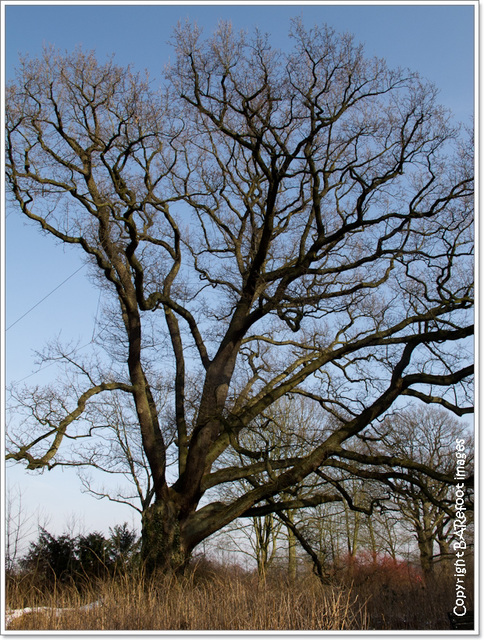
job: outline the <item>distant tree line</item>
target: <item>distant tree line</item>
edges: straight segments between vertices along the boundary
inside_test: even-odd
[[[429,478],[416,467],[409,475],[387,472],[378,464],[378,456],[385,453],[412,459],[422,466],[431,467],[443,474],[455,475],[458,461],[456,441],[465,443],[467,473],[473,473],[474,461],[472,434],[464,425],[443,409],[417,406],[407,408],[386,419],[359,443],[360,452],[371,451],[375,462],[373,472],[358,466],[341,466],[339,472],[320,477],[325,485],[331,484],[339,491],[340,499],[302,509],[292,508],[302,496],[308,501],[321,490],[317,483],[300,485],[287,495],[286,509],[237,521],[223,533],[218,542],[219,547],[225,550],[242,550],[255,561],[261,579],[276,566],[287,565],[287,575],[291,581],[295,578],[298,564],[312,560],[317,572],[323,580],[364,560],[373,564],[405,558],[417,567],[426,581],[432,580],[454,557],[452,544],[456,540],[455,521],[455,487],[437,477]],[[290,446],[295,453],[302,439],[308,439],[315,416],[306,412],[304,403],[283,414],[284,424],[277,424],[270,445],[272,449]],[[473,519],[473,489],[467,486],[464,499],[467,517],[467,547],[472,549]],[[236,485],[226,489],[232,493],[239,491]]]

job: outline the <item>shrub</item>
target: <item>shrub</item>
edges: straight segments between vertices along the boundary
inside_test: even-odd
[[[56,537],[41,527],[38,540],[30,545],[29,551],[20,563],[21,572],[35,574],[38,583],[44,585],[50,585],[54,583],[84,585],[87,580],[106,577],[110,573],[120,569],[126,569],[129,563],[133,561],[138,551],[139,541],[135,532],[130,530],[126,523],[110,529],[110,538],[106,539],[101,533],[95,532],[75,537],[65,534]]]

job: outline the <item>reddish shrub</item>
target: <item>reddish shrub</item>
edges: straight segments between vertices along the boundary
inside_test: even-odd
[[[343,572],[346,579],[350,579],[355,584],[360,584],[370,580],[375,581],[382,585],[402,586],[423,585],[421,571],[416,567],[404,560],[394,558],[387,554],[374,554],[367,551],[362,551],[353,556],[349,554],[343,561]]]

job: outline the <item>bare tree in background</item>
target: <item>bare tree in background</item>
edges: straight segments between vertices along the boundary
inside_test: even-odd
[[[38,508],[33,512],[28,512],[24,505],[23,495],[21,487],[17,485],[13,487],[9,487],[6,492],[5,509],[5,568],[7,573],[13,572],[16,568],[18,562],[27,549],[29,541],[32,537],[41,527],[45,527],[47,523],[47,519]]]
[[[474,468],[474,451],[473,442],[468,426],[454,418],[448,412],[433,406],[414,408],[408,408],[387,419],[378,431],[378,440],[375,449],[388,455],[404,456],[436,469],[447,475],[456,477],[458,455],[463,448],[465,457],[465,476],[472,475]],[[419,476],[419,484],[413,484],[395,477],[391,483],[391,493],[390,508],[395,508],[401,517],[400,521],[414,536],[417,541],[421,567],[425,577],[429,579],[433,576],[436,561],[452,558],[450,551],[452,541],[455,537],[454,523],[455,517],[455,488],[447,483],[421,474],[417,469],[411,473]],[[466,506],[467,528],[469,535],[473,508],[472,487],[468,486],[466,490]],[[456,443],[464,445],[458,449]]]
[[[471,148],[436,102],[437,89],[412,72],[388,69],[383,60],[366,58],[351,37],[321,27],[308,31],[296,21],[291,34],[294,49],[288,53],[272,50],[268,38],[257,32],[251,39],[222,23],[213,37],[203,39],[197,27],[182,24],[174,32],[175,60],[159,93],[140,75],[80,51],[60,56],[48,49],[40,60],[22,60],[16,80],[6,87],[6,172],[11,202],[30,220],[63,243],[81,249],[95,279],[112,299],[105,340],[115,358],[99,355],[92,367],[72,361],[75,394],[40,394],[29,421],[10,433],[9,459],[25,462],[29,469],[49,468],[67,461],[65,444],[96,436],[96,425],[82,419],[93,402],[113,394],[125,394],[132,404],[150,473],[151,501],[142,511],[143,552],[148,568],[179,569],[199,543],[235,519],[281,510],[280,498],[300,482],[327,478],[352,456],[358,434],[384,418],[401,396],[411,396],[461,415],[471,411],[472,259],[473,165]],[[297,393],[316,403],[327,417],[319,436],[301,457],[286,451],[277,459],[257,451],[242,465],[223,464],[224,457],[274,403]],[[442,482],[453,480],[430,466],[405,456],[385,454],[379,462],[411,483],[418,483],[414,469]],[[174,440],[154,391],[161,371],[173,377]],[[264,480],[228,502],[210,498],[220,485],[261,476]],[[189,402],[187,381],[196,379],[198,394]],[[357,453],[360,465],[373,464],[371,455]]]

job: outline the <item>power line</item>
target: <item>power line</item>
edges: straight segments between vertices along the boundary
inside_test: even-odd
[[[45,296],[15,321],[6,328],[6,332],[15,325],[26,316],[34,309],[38,306],[57,290],[62,286],[82,269],[87,265],[84,264],[70,275],[62,282],[53,289]]]
[[[15,381],[14,384],[18,384],[31,377],[43,371],[53,365],[58,363],[58,358],[40,367],[36,370],[20,379]],[[77,348],[69,355],[73,355],[91,344],[92,344],[93,340]]]
[[[43,365],[36,370],[18,380],[16,380],[14,384],[18,384],[31,377],[37,374],[51,366],[58,363],[62,359],[58,358],[48,363]],[[108,327],[103,327],[96,337],[93,332],[93,335],[90,341],[86,343],[81,346],[76,348],[71,352],[67,355],[71,356],[78,353],[81,350],[85,348],[94,343],[94,340],[100,336]]]

